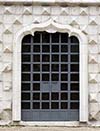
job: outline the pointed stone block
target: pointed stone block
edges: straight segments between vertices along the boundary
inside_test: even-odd
[[[90,93],[90,102],[93,103],[97,103],[98,101],[97,93]]]
[[[19,19],[15,19],[14,23],[13,24],[17,25],[21,25],[22,23]]]
[[[92,17],[89,17],[89,25],[98,25],[98,17],[94,16],[90,16]]]
[[[5,73],[11,72],[12,71],[12,67],[11,64],[4,64],[3,67],[2,71]]]
[[[4,14],[11,15],[12,14],[10,5],[9,7],[5,7]]]
[[[50,15],[50,7],[43,7],[42,11],[42,15]]]
[[[87,15],[87,12],[85,10],[81,10],[80,15]]]
[[[4,45],[4,47],[3,52],[6,53],[12,53],[12,45],[9,44],[7,45],[8,44]]]
[[[30,7],[24,7],[23,15],[32,15],[32,8]]]
[[[92,64],[97,64],[98,62],[97,55],[92,54],[90,55],[89,56],[89,63]]]
[[[33,23],[40,23],[41,22],[41,18],[43,17],[37,17],[39,16],[33,18]]]
[[[92,83],[97,83],[98,81],[98,75],[96,74],[89,74],[89,82]]]
[[[65,15],[65,16],[69,14],[67,8],[61,8],[61,12],[60,15]]]
[[[3,90],[5,91],[9,91],[11,88],[11,82],[7,82],[5,81],[3,85]]]
[[[74,20],[69,24],[72,25],[78,25],[78,23]]]
[[[7,34],[12,34],[12,27],[9,25],[5,25],[4,29],[4,33]]]

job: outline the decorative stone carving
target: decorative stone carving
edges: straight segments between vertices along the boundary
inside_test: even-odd
[[[4,14],[9,15],[11,15],[12,14],[11,9],[11,8],[12,7],[9,6],[5,7],[5,9]]]
[[[92,83],[97,83],[98,81],[98,75],[96,74],[89,74],[89,82]]]
[[[7,34],[12,34],[12,29],[10,25],[5,25],[4,33]]]
[[[7,73],[12,71],[12,67],[11,64],[6,64],[6,62],[3,66],[3,70],[1,70],[5,73]]]
[[[90,93],[90,102],[93,103],[97,103],[98,101],[97,93]]]
[[[35,5],[31,6],[26,6],[22,4],[20,5],[18,4],[10,6],[6,6],[1,4],[0,7],[0,62],[2,62],[2,66],[0,63],[0,103],[1,103],[3,95],[7,93],[9,93],[12,97],[12,93],[10,93],[11,89],[11,85],[13,89],[16,89],[11,84],[12,76],[12,67],[11,63],[13,63],[14,65],[14,62],[12,62],[12,56],[10,57],[11,62],[7,63],[8,62],[4,59],[9,58],[8,53],[12,55],[14,52],[12,53],[12,46],[15,52],[15,45],[16,47],[15,39],[11,39],[10,36],[12,37],[12,33],[15,36],[18,32],[25,31],[26,27],[26,25],[30,25],[27,28],[27,32],[22,34],[21,39],[23,36],[31,33],[34,34],[34,29],[35,31],[40,30],[45,30],[48,32],[53,33],[58,31],[58,27],[60,32],[64,32],[65,30],[65,26],[69,27],[67,28],[66,29],[70,36],[71,35],[75,35],[74,30],[80,29],[81,31],[77,34],[80,34],[82,31],[88,38],[88,52],[89,56],[88,63],[89,87],[86,88],[89,90],[90,102],[89,101],[90,107],[89,114],[90,114],[89,118],[96,121],[100,119],[100,106],[97,110],[98,104],[100,102],[97,94],[100,93],[100,77],[99,79],[100,71],[100,60],[99,56],[100,52],[99,46],[100,42],[100,37],[98,41],[98,34],[100,34],[100,16],[97,14],[100,14],[100,7],[94,6],[93,8],[91,7],[81,7],[77,6],[75,7],[67,6],[69,7],[60,6],[57,4],[56,6],[52,5],[48,6]],[[10,119],[11,115],[9,109],[10,111],[11,105],[11,99],[9,103],[9,101],[5,101],[2,105],[0,104],[0,111],[1,110],[5,112],[2,118],[0,117],[1,119],[5,120],[7,116],[7,120]],[[82,19],[86,17],[88,17],[88,22]],[[45,23],[43,22],[45,21],[49,21],[50,22]],[[87,44],[84,42],[83,46]],[[1,107],[5,109],[6,110],[2,110]],[[20,43],[21,42],[16,43],[19,45]],[[93,105],[95,106],[91,106],[91,102]],[[18,73],[18,69],[17,71],[13,70]],[[12,7],[13,9],[15,11],[12,11]],[[32,28],[30,30],[30,27],[34,27]],[[84,50],[82,53],[86,52]],[[6,54],[8,57],[5,57]],[[50,3],[52,0],[48,2]],[[7,42],[9,43],[7,46]],[[39,1],[42,2],[42,0]],[[18,64],[15,65],[18,66]],[[6,35],[5,37],[3,36]],[[18,85],[17,88],[19,87]]]
[[[91,16],[93,17],[89,17],[89,25],[98,25],[96,16]]]
[[[98,63],[98,59],[97,55],[91,54],[89,56],[89,63],[92,64],[97,64]]]
[[[4,92],[5,91],[9,91],[11,88],[11,82],[4,82],[3,87]]]
[[[93,44],[93,45],[98,43],[94,40],[92,38],[89,42],[89,44]]]
[[[11,113],[11,109],[6,109],[5,111],[4,109],[1,115],[2,120],[7,121],[11,120],[11,115],[12,117]]]
[[[85,16],[83,15],[88,15],[88,8],[82,8],[81,6],[80,11],[80,15]]]
[[[32,8],[27,6],[24,7],[23,15],[31,15],[32,13]]]
[[[70,18],[72,19],[71,20],[70,25],[78,25],[77,18],[78,17],[74,16]]]
[[[42,10],[42,15],[50,15],[50,7],[43,7]]]
[[[12,23],[16,25],[21,25],[22,23],[22,21],[20,19],[22,18],[18,17],[20,18],[15,18],[14,22]]]
[[[69,15],[69,10],[68,12],[67,8],[61,8],[61,12],[60,15],[66,15],[64,16]]]
[[[11,53],[12,51],[12,45],[8,44],[4,45],[4,47],[3,52],[6,53]]]

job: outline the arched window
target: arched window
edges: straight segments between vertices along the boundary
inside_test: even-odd
[[[67,33],[58,33],[60,32],[55,33],[39,32],[35,32],[34,36],[28,35],[23,38],[22,43],[22,49],[21,74],[21,119],[25,121],[78,121],[79,119],[79,106],[80,102],[79,95],[79,89],[80,85],[79,78],[80,72],[79,68],[80,64],[79,57],[80,52],[79,49],[79,43],[78,39],[74,36],[69,37]]]

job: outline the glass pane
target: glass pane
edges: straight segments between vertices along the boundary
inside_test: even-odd
[[[42,52],[50,52],[50,45],[42,45]]]
[[[71,81],[79,81],[79,74],[71,74]]]
[[[40,55],[33,55],[33,62],[40,62]]]
[[[53,33],[55,34],[51,34],[52,38],[52,43],[58,43],[59,41],[59,33]]]
[[[67,81],[68,79],[68,74],[61,74],[61,81]]]
[[[71,52],[74,53],[79,52],[79,46],[77,45],[71,45]]]
[[[78,91],[79,91],[79,83],[71,83],[71,90]]]
[[[79,64],[71,64],[71,72],[79,72]]]
[[[40,43],[40,33],[39,32],[35,32],[33,39],[33,42],[36,43]]]
[[[31,43],[31,37],[33,36],[29,35],[27,35],[23,38],[22,43]]]
[[[59,55],[52,55],[52,62],[59,62]]]
[[[68,83],[61,83],[61,90],[68,90]]]
[[[79,41],[77,38],[77,37],[73,36],[70,37],[71,43],[77,43],[78,45]]]
[[[33,93],[33,100],[40,100],[40,93]]]
[[[52,102],[51,105],[51,109],[59,109],[59,102]]]
[[[79,103],[77,102],[71,102],[70,107],[72,109],[79,109]]]
[[[33,70],[34,72],[37,71],[35,72],[40,71],[40,64],[33,64]]]
[[[71,55],[71,62],[79,62],[79,55]]]
[[[68,62],[68,55],[61,55],[61,62]]]
[[[66,33],[61,33],[61,43],[68,43],[68,34]]]
[[[50,65],[48,64],[43,64],[42,66],[42,70],[43,72],[50,71]]]
[[[40,52],[40,45],[33,45],[33,53],[36,52]]]
[[[52,74],[52,79],[51,77],[52,81],[59,81],[59,74]]]
[[[42,93],[42,100],[49,100],[49,93]]]
[[[43,32],[42,35],[42,43],[49,43],[50,41],[50,34],[46,32]]]
[[[50,74],[42,74],[42,81],[49,81],[50,80],[49,75]]]
[[[66,45],[61,45],[61,52],[64,52],[68,53],[68,46]]]
[[[68,65],[66,64],[61,64],[61,71],[68,71]]]
[[[30,83],[22,83],[22,91],[30,91]]]
[[[59,93],[54,92],[56,93],[51,93],[51,99],[54,100],[59,100]]]
[[[25,100],[30,100],[30,93],[22,93],[21,97],[23,97],[20,99]]]
[[[22,45],[22,52],[30,52],[31,50],[31,46],[29,45]]]
[[[61,102],[61,109],[68,109],[68,103],[64,102]]]
[[[61,100],[67,100],[68,98],[68,94],[66,93],[61,93]]]
[[[40,83],[33,83],[33,90],[40,90]]]
[[[71,100],[79,100],[79,93],[71,93]]]
[[[22,109],[30,109],[30,102],[22,102],[21,105]]]
[[[22,72],[30,72],[31,69],[30,66],[31,68],[30,64],[22,64]]]
[[[40,74],[33,74],[33,81],[40,81]]]
[[[33,109],[40,109],[40,102],[33,102]]]
[[[42,102],[42,109],[49,109],[49,102]]]
[[[31,59],[29,58],[31,58],[30,55],[28,55],[22,54],[22,62],[30,62]]]
[[[22,81],[30,81],[30,74],[24,74],[26,73],[22,74]]]
[[[52,64],[52,71],[59,71],[59,64]]]
[[[50,55],[42,55],[42,62],[49,62],[50,60]]]
[[[59,45],[52,45],[52,52],[59,52]]]

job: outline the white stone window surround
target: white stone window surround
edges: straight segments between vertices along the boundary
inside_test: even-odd
[[[12,112],[12,119],[13,121],[17,121],[22,122],[21,119],[21,48],[22,40],[25,35],[30,34],[34,35],[34,32],[37,31],[46,31],[51,33],[60,32],[65,32],[69,34],[69,36],[75,36],[79,39],[80,49],[80,108],[79,106],[80,110],[79,115],[80,116],[79,121],[82,122],[88,122],[88,49],[88,41],[86,35],[83,33],[78,29],[74,28],[69,25],[63,25],[55,22],[51,19],[47,21],[48,22],[37,24],[33,24],[29,26],[27,26],[20,30],[15,36],[15,37],[13,45],[13,80],[13,95]],[[49,122],[46,123],[48,124],[41,122],[29,122],[27,123],[32,123],[36,125],[38,124],[41,125],[48,125]],[[60,125],[65,125],[65,122],[60,122],[62,123],[56,122],[51,122],[51,125],[57,125],[62,124]]]

